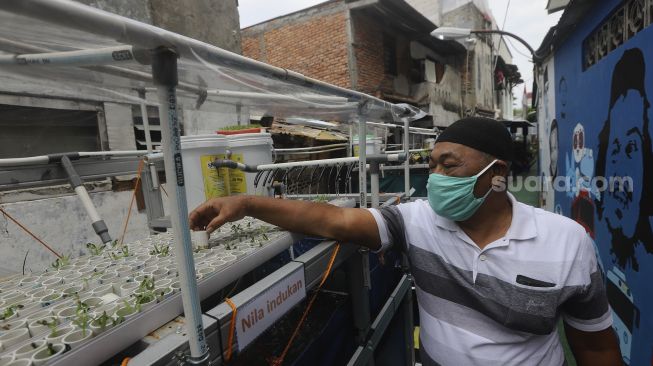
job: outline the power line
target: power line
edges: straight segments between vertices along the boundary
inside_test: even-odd
[[[510,5],[511,1],[512,0],[508,0],[506,8],[504,15],[504,18],[503,23],[501,29],[502,30],[506,29],[505,28],[505,25],[507,18]]]
[[[532,60],[532,55],[521,52],[512,42],[508,37],[505,37],[505,38],[509,43],[514,51],[527,58],[529,61]]]

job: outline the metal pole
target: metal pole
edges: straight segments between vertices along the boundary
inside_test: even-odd
[[[371,205],[372,208],[379,208],[379,174],[380,168],[378,162],[370,162],[370,183]]]
[[[410,196],[410,170],[409,166],[410,158],[409,133],[409,122],[408,118],[404,118],[404,147],[406,156],[406,160],[404,164],[404,180],[406,198]]]
[[[166,180],[173,188],[170,193],[170,215],[175,242],[176,258],[180,279],[182,300],[188,335],[190,352],[189,363],[196,364],[201,364],[209,359],[209,350],[205,337],[199,300],[188,218],[188,213],[181,152],[180,133],[176,95],[177,75],[177,54],[169,48],[158,48],[153,56],[152,70],[154,82],[158,90],[163,150]]]
[[[366,137],[366,125],[364,116],[359,112],[358,119],[358,140],[359,150],[358,148],[359,156],[359,183],[360,205],[361,208],[367,208],[367,176],[366,153],[366,148],[367,144]]]

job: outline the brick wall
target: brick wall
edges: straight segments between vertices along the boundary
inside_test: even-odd
[[[346,10],[342,1],[334,1],[311,9],[310,11],[294,14],[257,25],[242,30],[243,55],[254,59],[301,73],[307,76],[343,87],[352,88],[348,70]]]
[[[383,31],[377,23],[365,16],[359,15],[353,17],[354,31],[354,52],[356,60],[358,72],[358,85],[357,89],[365,93],[373,94],[379,90],[384,89],[383,86],[388,84],[384,71],[383,48],[384,50],[383,37]]]

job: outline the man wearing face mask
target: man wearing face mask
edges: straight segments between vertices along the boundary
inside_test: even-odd
[[[428,199],[380,209],[351,209],[316,203],[245,196],[212,199],[190,213],[190,228],[213,230],[228,222],[250,215],[291,231],[367,246],[377,252],[395,248],[407,253],[415,283],[420,315],[421,360],[424,365],[565,365],[564,355],[556,330],[557,321],[562,317],[570,345],[579,365],[620,365],[621,361],[618,344],[611,328],[612,318],[593,247],[582,226],[567,218],[519,203],[504,189],[512,155],[510,134],[502,124],[490,119],[472,117],[456,121],[440,135],[431,154]]]

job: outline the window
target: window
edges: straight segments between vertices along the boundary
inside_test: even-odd
[[[0,154],[0,158],[10,158],[43,155],[55,153],[85,151],[96,151],[101,150],[100,132],[98,125],[98,115],[97,111],[58,109],[0,104]]]
[[[132,110],[135,141],[136,139],[136,146],[138,150],[147,150],[145,134],[145,129],[143,123],[140,106],[133,106]],[[148,107],[147,110],[150,133],[152,144],[154,148],[160,145],[162,140],[160,122],[157,107]]]
[[[383,52],[384,70],[385,74],[396,76],[397,74],[397,60],[396,39],[384,33],[383,38]]]
[[[584,70],[595,64],[605,57],[612,51],[653,23],[653,16],[645,17],[646,9],[653,9],[653,0],[629,0],[619,7],[598,26],[583,42],[582,61]]]

